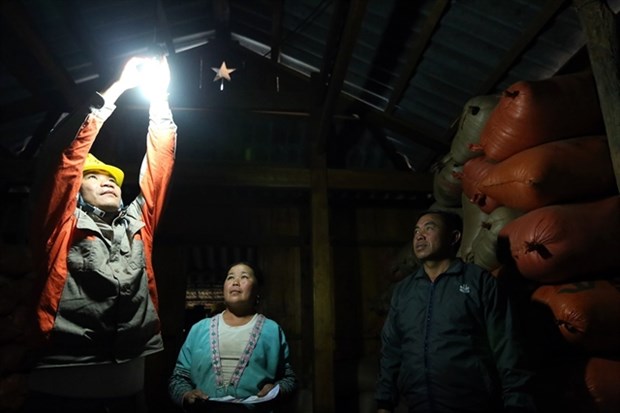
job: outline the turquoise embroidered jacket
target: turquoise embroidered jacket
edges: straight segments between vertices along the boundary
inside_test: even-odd
[[[183,394],[195,388],[199,389],[210,397],[222,397],[228,395],[241,399],[257,394],[265,384],[271,383],[280,385],[279,398],[292,394],[298,386],[297,380],[289,360],[289,349],[283,329],[274,321],[260,314],[244,351],[245,357],[241,357],[238,366],[229,383],[221,383],[220,362],[216,327],[219,314],[214,317],[201,320],[192,327],[179,353],[169,384],[170,396],[177,405],[182,406]]]

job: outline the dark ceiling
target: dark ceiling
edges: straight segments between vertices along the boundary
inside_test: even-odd
[[[289,168],[308,167],[311,147],[326,154],[328,169],[393,174],[402,171],[412,172],[411,186],[447,153],[465,103],[472,97],[497,93],[518,80],[536,80],[583,69],[589,64],[584,37],[572,1],[555,0],[342,0],[175,0],[13,0],[0,2],[2,41],[2,64],[0,68],[0,137],[4,184],[28,184],[33,158],[60,113],[73,109],[91,93],[111,83],[129,56],[145,52],[155,44],[167,50],[172,71],[171,101],[179,129],[178,167],[187,170],[209,168],[228,162],[243,163],[258,182],[292,187],[308,185],[308,176],[297,171],[277,179],[264,170],[258,174],[252,165]],[[141,156],[143,141],[126,136],[144,135],[146,103],[139,95],[124,96],[98,143],[104,159],[127,166]],[[223,64],[236,69],[229,80],[214,81],[213,68]],[[223,176],[221,171],[210,176],[213,182],[242,180],[241,176]],[[615,14],[620,0],[607,2]],[[345,176],[340,177],[343,189],[351,187]],[[362,178],[372,182],[374,174]]]

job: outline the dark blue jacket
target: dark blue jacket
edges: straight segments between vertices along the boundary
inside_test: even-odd
[[[390,309],[382,333],[381,363],[376,395],[379,408],[393,409],[401,396],[412,411],[440,413],[466,412],[495,413],[514,407],[524,412],[535,411],[533,400],[525,391],[533,374],[520,366],[524,354],[516,331],[513,312],[505,290],[495,277],[476,265],[465,263],[458,259],[432,283],[423,268],[399,282],[393,292]]]

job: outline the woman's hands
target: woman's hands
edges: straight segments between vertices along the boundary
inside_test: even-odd
[[[210,397],[201,391],[202,390],[197,389],[193,389],[193,390],[186,392],[183,396],[183,406],[191,406],[198,402],[207,400]]]
[[[257,394],[258,397],[263,397],[269,393],[275,386],[271,383],[266,383],[262,388]]]

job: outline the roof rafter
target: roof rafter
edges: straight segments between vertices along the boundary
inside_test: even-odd
[[[280,53],[282,38],[282,25],[284,10],[283,11],[284,4],[284,0],[272,0],[273,8],[273,17],[272,32],[271,47],[270,56],[272,61],[278,62]]]
[[[474,96],[492,93],[494,87],[510,69],[523,54],[531,44],[546,27],[549,23],[560,10],[568,5],[568,0],[549,0],[509,50],[503,54],[501,59],[493,71],[478,88]],[[445,137],[451,137],[455,132],[458,125],[458,118],[453,121],[451,126],[446,132]]]
[[[28,55],[39,67],[27,71],[23,65],[10,66],[13,74],[34,96],[43,98],[39,85],[33,80],[37,78],[34,73],[47,73],[54,89],[58,90],[60,94],[67,104],[74,107],[82,100],[76,90],[76,86],[70,75],[57,60],[39,34],[34,31],[29,23],[29,19],[20,3],[15,1],[1,1],[0,8],[3,24],[6,30],[12,32],[12,42],[17,42],[22,52]]]
[[[449,0],[438,0],[435,3],[421,31],[419,38],[415,40],[406,62],[397,77],[397,81],[392,92],[385,110],[388,113],[392,113],[398,103],[401,99],[408,86],[409,82],[415,71],[418,65],[422,55],[426,49],[430,41],[434,31],[450,3]]]
[[[557,13],[568,4],[567,0],[549,0],[513,45],[507,52],[503,54],[501,59],[494,70],[478,88],[476,95],[481,95],[490,93],[494,87],[527,49],[530,45],[545,28]]]
[[[163,42],[166,46],[167,51],[169,56],[174,56],[176,52],[175,49],[173,39],[164,5],[162,0],[157,0],[156,7],[156,11],[157,25],[158,33],[162,39],[157,39]]]
[[[366,12],[367,0],[353,0],[350,5],[343,4],[348,2],[337,2],[330,29],[330,40],[326,46],[325,56],[320,73],[321,85],[327,84],[326,95],[322,102],[322,108],[317,127],[316,143],[319,151],[324,151],[332,117],[343,85],[347,70],[362,22],[364,13]],[[343,14],[346,18],[346,23],[342,25]],[[333,47],[335,41],[338,47]],[[340,33],[339,37],[333,34]]]

